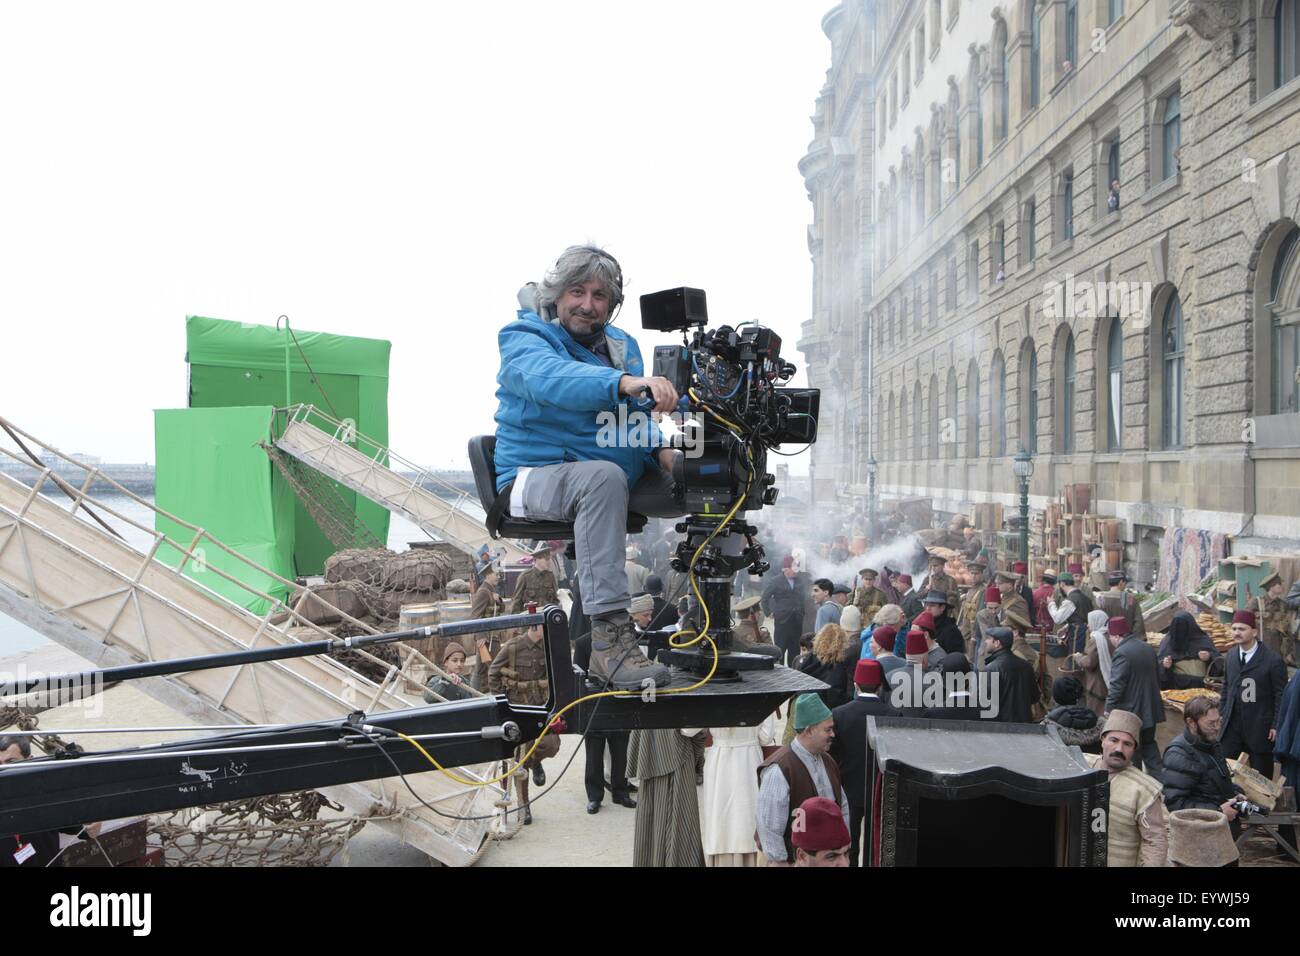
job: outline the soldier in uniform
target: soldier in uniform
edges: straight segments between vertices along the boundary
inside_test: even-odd
[[[1145,624],[1137,596],[1126,588],[1128,581],[1126,574],[1122,570],[1110,572],[1107,579],[1110,590],[1103,592],[1096,592],[1095,599],[1098,609],[1105,610],[1110,617],[1123,617],[1128,622],[1130,633],[1146,638]]]
[[[967,565],[973,573],[974,580],[962,599],[957,618],[957,625],[967,643],[968,656],[972,653],[975,639],[976,616],[985,606],[985,591],[987,584],[987,565],[983,559],[977,557]]]
[[[940,590],[947,593],[949,607],[957,607],[959,603],[958,588],[955,580],[944,572],[946,561],[942,556],[931,552],[929,558],[929,567],[928,590]]]
[[[426,703],[430,703],[468,699],[472,697],[468,682],[463,679],[463,674],[466,656],[463,647],[454,641],[447,644],[443,651],[442,667],[447,676],[436,675],[427,682],[424,698]]]
[[[864,622],[871,622],[881,607],[890,602],[885,592],[875,585],[878,575],[876,570],[869,567],[861,568],[859,573],[862,583],[856,590],[853,597],[853,602],[861,612],[861,617]]]
[[[479,571],[480,583],[471,600],[471,618],[477,619],[501,616],[504,612],[504,603],[497,590],[501,575],[496,567],[488,565]],[[503,632],[492,631],[476,633],[475,663],[472,685],[477,690],[483,691],[488,667],[500,650]]]
[[[529,603],[535,604],[539,610],[549,605],[559,605],[559,601],[556,578],[551,567],[551,552],[549,546],[541,545],[532,554],[533,566],[522,574],[516,582],[510,610],[510,614],[522,614]]]
[[[1267,647],[1280,655],[1285,663],[1295,665],[1293,619],[1292,611],[1284,599],[1284,587],[1279,575],[1275,570],[1261,581],[1265,593],[1258,597],[1258,611],[1261,624],[1260,640]]]
[[[503,644],[488,669],[487,688],[490,694],[503,694],[513,703],[536,706],[545,704],[549,694],[542,624],[538,624],[521,631]],[[541,762],[560,753],[559,737],[552,731],[543,736],[530,757],[520,765],[515,775],[515,787],[522,808],[524,825],[531,824],[532,816],[529,802],[528,771],[537,787],[544,786],[547,779]],[[516,759],[520,760],[533,746],[534,741],[528,741],[516,749]]]
[[[759,644],[775,646],[769,630],[765,627],[760,627],[757,620],[762,598],[758,595],[753,595],[743,599],[736,604],[735,611],[737,619],[733,631],[733,641],[752,645]]]

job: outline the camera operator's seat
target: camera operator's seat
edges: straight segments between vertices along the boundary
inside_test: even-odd
[[[575,536],[573,523],[541,520],[516,519],[508,513],[509,489],[498,495],[496,491],[495,447],[496,441],[494,434],[470,438],[468,451],[476,489],[482,506],[486,514],[485,526],[492,538],[517,538],[537,540],[549,539],[570,540]],[[628,512],[626,533],[640,533],[648,521],[644,515]]]

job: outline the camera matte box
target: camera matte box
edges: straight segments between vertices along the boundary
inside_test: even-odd
[[[705,291],[698,289],[681,287],[640,296],[640,301],[643,329],[665,332],[683,330],[692,326],[704,326],[707,322],[707,305]]]

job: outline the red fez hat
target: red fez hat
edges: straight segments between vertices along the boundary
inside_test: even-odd
[[[839,806],[833,800],[816,795],[807,799],[797,808],[795,821],[791,828],[791,842],[797,848],[809,853],[840,849],[851,844],[851,837]]]
[[[995,585],[991,585],[986,588],[985,599],[985,604],[1001,604],[1001,593],[999,588]]]
[[[919,613],[913,621],[913,627],[929,632],[932,636],[935,631],[935,623],[932,615],[928,610]]]
[[[869,689],[879,688],[883,681],[883,668],[877,660],[870,658],[862,658],[857,663],[854,674],[854,684]]]
[[[909,656],[916,655],[924,655],[928,654],[928,645],[925,634],[922,630],[914,629],[908,632],[905,649],[905,654]]]
[[[875,626],[872,632],[871,638],[873,642],[886,651],[892,652],[893,650],[898,629],[896,627],[888,625]]]
[[[1017,574],[1027,574],[1027,563],[1022,561],[1018,561],[1013,564],[1013,572]]]
[[[898,575],[896,580],[900,583],[910,586],[913,584],[911,574],[904,573]]]
[[[782,560],[781,565],[782,569],[788,569],[793,567],[794,563],[793,556],[787,555]]]
[[[1232,624],[1242,623],[1253,629],[1257,628],[1256,616],[1254,612],[1247,610],[1239,610],[1234,613]]]
[[[1068,565],[1068,572],[1076,575],[1080,575],[1084,574],[1082,565],[1078,563],[1072,563]]]
[[[1109,617],[1107,628],[1109,635],[1116,636],[1125,636],[1129,635],[1131,631],[1129,623],[1125,617],[1117,616]]]

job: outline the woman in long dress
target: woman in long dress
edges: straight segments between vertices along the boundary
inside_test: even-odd
[[[758,865],[758,850],[755,840],[758,787],[757,770],[763,759],[762,746],[777,745],[780,725],[775,711],[757,727],[728,727],[711,730],[712,744],[706,749],[702,801],[702,836],[706,867],[754,867]]]

